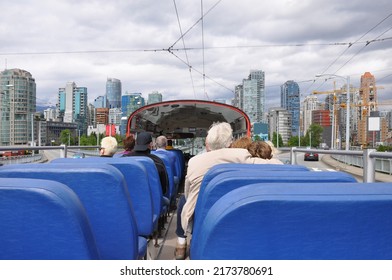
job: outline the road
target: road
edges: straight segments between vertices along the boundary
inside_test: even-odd
[[[296,154],[296,161],[298,165],[303,165],[307,167],[312,171],[325,171],[334,172],[339,171],[346,172],[346,165],[342,163],[340,163],[336,161],[336,165],[332,166],[328,164],[327,165],[323,159],[323,157],[329,157],[329,155],[327,155],[319,154],[319,161],[304,161],[304,153],[299,152],[297,153]],[[290,153],[288,152],[283,152],[285,153],[278,154],[277,157],[282,161],[285,163],[290,161]],[[358,182],[363,182],[363,177],[358,175],[347,172],[348,173],[352,175],[356,178]]]

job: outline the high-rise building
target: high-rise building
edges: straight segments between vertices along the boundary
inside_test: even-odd
[[[291,80],[281,85],[281,107],[284,108],[289,111],[292,115],[292,136],[299,136],[300,130],[299,132],[300,118],[300,91],[299,87],[297,83]]]
[[[360,145],[366,146],[369,144],[368,133],[368,127],[367,129],[368,122],[368,118],[372,112],[378,111],[377,101],[377,90],[375,77],[371,73],[367,72],[361,76],[360,84],[359,99],[361,106],[358,107],[358,141]]]
[[[243,86],[242,84],[235,86],[235,90],[234,97],[232,105],[238,108],[243,108]]]
[[[248,79],[244,79],[242,85],[242,90],[240,86],[236,86],[236,95],[238,93],[238,101],[239,108],[243,110],[247,114],[250,119],[251,123],[262,122],[265,111],[265,75],[263,71],[259,70],[251,70]]]
[[[117,126],[120,126],[121,122],[122,115],[122,111],[121,108],[111,108],[113,109],[109,109],[109,116],[108,121],[109,119],[109,124],[113,124]]]
[[[36,134],[32,136],[34,123],[33,116],[36,110],[36,85],[35,80],[29,72],[19,69],[8,69],[0,72],[0,145],[4,146],[9,145],[25,145],[32,141],[33,143],[37,141]]]
[[[274,132],[281,136],[282,140],[284,144],[287,144],[289,139],[291,138],[291,126],[292,128],[291,119],[292,117],[291,113],[287,110],[283,108],[279,107],[273,107],[275,108],[270,108],[268,114],[268,128],[271,141],[273,138],[273,134]]]
[[[130,93],[126,92],[122,97],[122,113],[123,117],[129,117],[131,113],[132,113],[136,110],[145,105],[145,99],[143,98],[141,93]]]
[[[162,102],[163,98],[162,100],[162,94],[156,91],[153,92],[148,95],[148,99],[147,104],[150,104]]]
[[[94,100],[93,104],[95,108],[106,108],[108,107],[107,104],[106,96],[99,96],[95,99]]]
[[[70,123],[78,123],[78,128],[82,133],[86,133],[88,124],[87,122],[88,116],[88,96],[86,87],[77,87],[74,82],[68,82],[65,88],[59,88],[58,101],[57,107],[60,119],[62,118],[63,122]]]
[[[106,84],[106,96],[107,104],[106,104],[109,109],[114,108],[121,108],[121,91],[122,93],[121,85],[121,81],[117,79],[113,78],[108,78]]]
[[[303,127],[301,130],[301,135],[305,135],[309,127],[312,123],[312,111],[317,110],[321,110],[322,108],[322,104],[318,100],[317,96],[311,95],[304,98],[303,107],[302,111],[303,115]]]

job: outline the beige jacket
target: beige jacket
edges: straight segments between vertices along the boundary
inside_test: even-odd
[[[284,164],[279,160],[274,158],[269,160],[258,158],[252,158],[248,151],[246,149],[234,148],[226,148],[204,153],[191,158],[188,163],[187,174],[185,180],[185,193],[186,201],[181,214],[181,224],[185,232],[187,231],[189,223],[193,216],[202,180],[207,171],[214,165],[222,163],[237,163],[260,164]]]

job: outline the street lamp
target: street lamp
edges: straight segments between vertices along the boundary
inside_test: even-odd
[[[323,74],[319,75],[316,75],[316,77],[320,77],[327,76],[340,78],[346,80],[346,100],[347,98],[346,105],[346,143],[345,150],[349,150],[350,140],[350,76],[346,76],[346,77],[333,74]],[[334,133],[332,130],[332,134]]]

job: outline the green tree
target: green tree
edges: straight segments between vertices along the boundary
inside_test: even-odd
[[[71,145],[73,144],[73,140],[71,136],[71,133],[69,129],[64,129],[66,130],[62,130],[60,134],[60,138],[61,144]]]
[[[283,141],[281,136],[279,133],[278,137],[277,137],[277,133],[275,132],[273,132],[272,140],[272,144],[273,143],[275,147],[282,147],[283,145]],[[277,143],[280,144],[278,146]],[[278,139],[278,143],[277,140],[277,139]]]
[[[288,142],[288,146],[291,147],[298,147],[299,145],[299,138],[298,136],[294,136],[290,138]]]
[[[317,124],[311,124],[308,129],[304,138],[304,144],[305,142],[307,146],[318,147],[321,142],[322,137],[323,127]],[[302,140],[301,143],[302,145]]]

